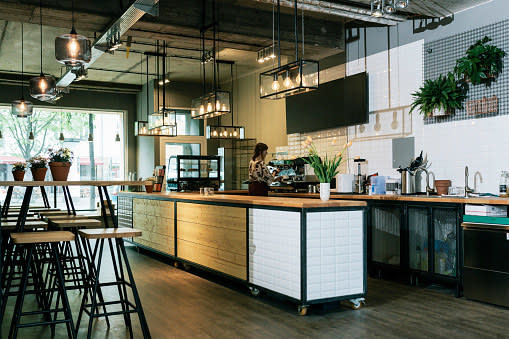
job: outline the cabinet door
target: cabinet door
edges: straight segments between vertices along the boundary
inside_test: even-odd
[[[371,249],[372,261],[382,263],[398,266],[400,265],[400,250],[401,210],[400,206],[390,206],[386,207],[376,206],[371,207],[371,235],[372,239],[371,244]]]
[[[450,276],[456,276],[457,268],[457,228],[458,218],[456,209],[436,208],[433,211],[434,252],[434,272],[438,274]]]
[[[408,222],[409,244],[409,266],[411,269],[423,271],[428,271],[429,264],[428,259],[428,243],[429,239],[428,224],[429,209],[422,207],[408,207]]]

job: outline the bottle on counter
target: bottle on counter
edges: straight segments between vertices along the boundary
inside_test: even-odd
[[[508,181],[507,171],[502,171],[501,173],[499,187],[499,196],[503,197],[507,197],[507,179]]]

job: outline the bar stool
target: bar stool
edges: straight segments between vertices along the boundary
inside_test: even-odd
[[[76,333],[78,333],[81,319],[85,312],[89,317],[87,338],[91,338],[92,332],[92,326],[94,318],[116,315],[123,315],[125,323],[129,330],[131,338],[133,338],[133,333],[130,314],[137,312],[144,338],[151,338],[149,330],[131,269],[129,263],[123,240],[124,238],[141,236],[141,231],[130,228],[107,228],[103,229],[93,229],[79,230],[78,233],[85,249],[87,260],[90,267],[89,272],[94,273],[89,275],[88,282],[92,287],[92,294],[91,303],[87,304],[89,289],[86,289],[82,301],[78,318],[76,325]],[[114,268],[116,281],[110,282],[100,282],[100,274],[105,240],[108,240]],[[108,286],[117,286],[120,299],[115,301],[97,301],[98,293],[99,288]],[[114,311],[98,313],[97,309],[101,306],[110,306],[119,304],[123,307],[121,311]],[[99,251],[97,255],[91,251],[90,240],[95,239],[99,245]],[[130,287],[134,298],[134,304],[129,301],[126,286]],[[126,281],[123,268],[124,264],[126,269],[128,277],[128,281]],[[94,264],[97,256],[97,266]],[[118,270],[116,263],[118,259]]]
[[[76,338],[71,310],[64,285],[64,279],[60,261],[60,255],[57,247],[58,243],[74,241],[74,236],[71,232],[61,231],[50,231],[46,232],[34,232],[12,233],[11,238],[14,244],[18,246],[24,254],[22,257],[23,262],[21,286],[17,298],[9,333],[9,338],[17,338],[18,330],[22,328],[45,325],[52,325],[52,332],[55,325],[65,323],[69,338]],[[35,245],[49,244],[52,252],[52,259],[50,265],[53,265],[57,274],[57,278],[54,285],[48,285],[48,287],[31,290],[27,290],[29,272],[34,270],[36,262],[39,259],[34,254]],[[52,297],[54,292],[58,292],[57,302],[55,308],[51,310],[52,300],[51,296],[44,306],[44,309],[39,311],[23,312],[23,307],[24,299],[26,294],[46,295],[49,293]],[[25,323],[21,323],[22,316],[30,316],[40,314],[49,315],[55,311],[54,319],[39,322]],[[59,312],[63,312],[64,318],[59,320],[57,317]],[[59,304],[58,300],[62,300],[62,308],[59,308]]]

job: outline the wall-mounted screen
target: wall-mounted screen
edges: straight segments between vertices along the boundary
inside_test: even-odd
[[[369,119],[368,98],[368,78],[366,73],[359,73],[359,74],[325,83],[320,85],[318,90],[302,94],[289,97],[286,100],[286,104],[287,134],[311,132],[321,130],[367,123]]]

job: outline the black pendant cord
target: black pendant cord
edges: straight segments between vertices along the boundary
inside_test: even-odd
[[[163,126],[164,124],[164,114],[166,110],[166,91],[165,89],[166,85],[165,81],[166,77],[166,67],[165,69],[166,61],[166,42],[167,41],[163,40],[163,47],[162,66],[162,71],[163,77],[162,75],[163,86],[162,84],[163,88],[162,97],[163,95],[162,102],[163,106],[162,110],[163,114]]]
[[[298,47],[298,34],[297,23],[298,13],[297,4],[297,0],[294,0],[294,5],[295,3],[294,10],[294,23],[295,41],[295,54],[296,62],[299,58]]]
[[[71,1],[72,5],[72,25],[71,34],[77,34],[75,28],[75,24],[74,7],[74,0]]]
[[[278,68],[281,67],[281,59],[280,40],[280,0],[277,0],[277,21],[278,39]]]
[[[157,108],[158,109],[154,108],[154,112],[158,112],[159,110],[160,103],[159,94],[160,94],[159,81],[160,77],[159,72],[159,54],[160,50],[159,45],[159,40],[157,40],[156,43],[156,76],[157,80],[155,84],[153,85],[156,86],[157,84]]]
[[[22,34],[21,40],[22,44],[21,51],[22,51],[21,56],[21,62],[22,66],[21,75],[21,85],[22,83],[21,90],[21,100],[24,100],[24,26],[22,22],[21,24],[21,36]]]
[[[212,19],[213,29],[213,65],[214,69],[213,80],[213,89],[215,95],[217,88],[216,63],[216,2],[217,1],[213,0],[213,15]],[[217,99],[215,96],[215,100],[217,101]],[[214,103],[215,107],[216,103]]]
[[[146,109],[146,120],[148,123],[149,107],[149,57],[147,54],[146,59]]]
[[[40,72],[42,77],[43,75],[43,46],[42,42],[43,38],[42,16],[42,0],[40,0],[40,50]]]
[[[205,30],[206,12],[206,0],[202,0],[202,26],[201,30],[202,56],[201,61],[202,65],[203,77],[203,95],[207,94],[206,93],[206,77],[205,56],[205,35],[204,28]]]
[[[231,115],[232,127],[234,126],[234,118],[233,99],[234,83],[233,68],[233,64],[230,64],[231,85],[231,96],[229,96],[230,106]]]

